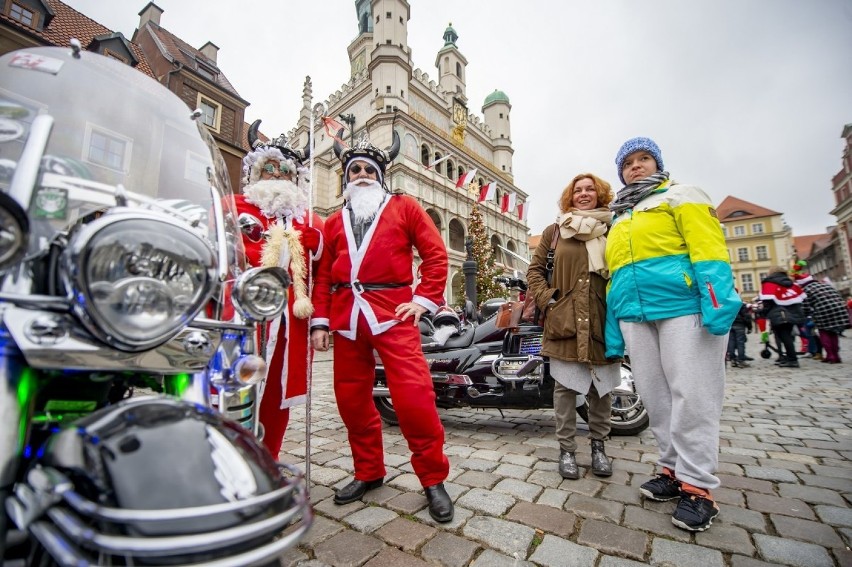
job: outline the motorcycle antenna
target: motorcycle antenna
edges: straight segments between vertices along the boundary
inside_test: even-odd
[[[308,345],[306,367],[307,371],[305,423],[305,479],[306,489],[310,494],[311,452],[311,417],[312,395],[312,374],[313,348],[311,341],[311,330],[309,324],[307,341]],[[321,101],[312,107],[308,130],[308,147],[310,148],[309,171],[308,218],[308,226],[313,228],[314,165],[315,157],[314,144],[315,140],[314,133],[316,126],[317,118],[322,118],[327,110]],[[309,261],[307,273],[308,289],[312,289],[313,285],[312,279],[313,275],[313,262]],[[310,85],[311,77],[307,76],[305,81],[306,87]]]

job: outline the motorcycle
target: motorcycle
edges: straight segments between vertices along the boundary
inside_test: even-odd
[[[460,318],[449,311],[441,311],[432,319],[427,317],[420,320],[421,343],[426,360],[430,367],[437,407],[446,409],[465,407],[483,409],[509,409],[553,409],[554,378],[550,374],[548,361],[541,354],[543,328],[526,322],[513,329],[497,328],[496,311],[501,301],[487,300],[482,313],[476,314],[469,304]],[[649,426],[648,414],[635,388],[629,361],[621,363],[621,383],[612,393],[611,435],[636,435]],[[376,375],[373,392],[374,403],[383,421],[392,425],[398,424],[381,360],[377,358]],[[584,395],[577,395],[577,413],[587,423],[589,407]],[[526,289],[519,278],[511,278],[503,282],[513,287]]]
[[[224,162],[208,130],[175,94],[128,65],[81,49],[78,41],[70,48],[31,48],[0,56],[0,395],[0,557],[5,565],[203,565],[237,566],[273,564],[305,534],[314,519],[303,477],[294,469],[276,462],[258,441],[257,386],[267,370],[255,343],[256,326],[283,312],[289,280],[282,268],[245,269],[240,233]],[[152,395],[133,395],[142,387]]]

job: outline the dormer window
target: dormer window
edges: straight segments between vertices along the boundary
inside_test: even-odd
[[[215,81],[215,75],[211,71],[204,67],[199,65],[197,69],[198,72],[201,76],[210,81]]]
[[[35,15],[34,12],[16,3],[12,2],[9,16],[27,26],[33,27]]]
[[[202,114],[200,118],[204,124],[214,131],[219,132],[221,117],[221,105],[205,97],[199,93],[198,98],[197,108],[201,110]]]

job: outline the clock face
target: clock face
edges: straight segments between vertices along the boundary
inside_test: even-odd
[[[462,125],[466,125],[467,113],[466,108],[459,101],[455,101],[453,105],[453,119],[456,124]]]

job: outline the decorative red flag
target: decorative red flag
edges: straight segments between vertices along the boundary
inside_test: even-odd
[[[490,201],[494,199],[496,194],[497,184],[495,180],[481,187],[478,202]]]
[[[514,210],[516,201],[516,193],[508,193],[503,196],[501,206],[501,212],[506,213]]]
[[[477,168],[472,170],[464,173],[463,175],[459,176],[456,186],[456,188],[461,188],[473,181],[477,171]]]
[[[348,147],[348,144],[338,136],[338,132],[343,129],[345,129],[344,126],[332,118],[327,116],[323,116],[322,120],[327,134],[345,147]]]
[[[524,202],[518,204],[517,208],[518,218],[522,221],[526,221],[528,217],[529,205],[528,201]]]

